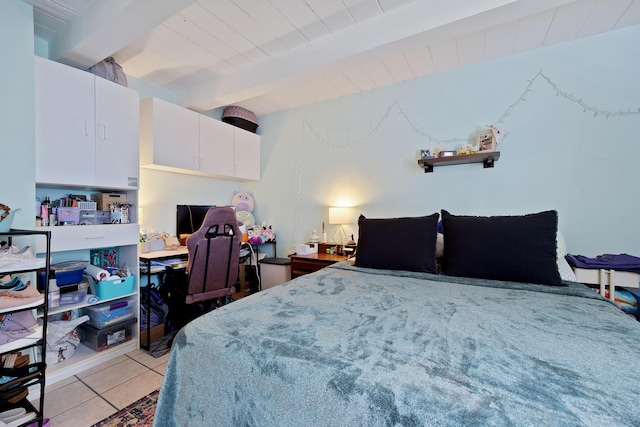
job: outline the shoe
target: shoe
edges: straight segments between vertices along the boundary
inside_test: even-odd
[[[16,277],[4,283],[0,283],[0,292],[7,290],[19,290],[25,287],[27,287],[26,286],[20,277]]]
[[[22,425],[26,422],[30,421],[35,418],[36,414],[32,412],[27,413],[25,408],[19,407],[0,412],[0,427],[10,427]]]
[[[29,364],[30,360],[29,355],[22,355],[21,353],[17,353],[8,353],[2,356],[0,360],[2,365],[2,369],[14,369],[21,368]]]
[[[5,290],[0,290],[0,310],[26,308],[34,306],[44,303],[44,296],[28,281],[22,288],[16,287],[16,288]]]
[[[21,249],[15,246],[5,246],[0,249],[0,270],[15,269],[22,269],[39,268],[45,265],[45,258],[37,258],[32,254],[30,246],[26,246]]]

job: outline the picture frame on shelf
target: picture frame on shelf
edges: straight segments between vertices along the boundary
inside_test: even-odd
[[[476,146],[478,152],[489,152],[496,151],[497,147],[497,142],[494,133],[492,129],[486,129],[479,132],[476,137]]]

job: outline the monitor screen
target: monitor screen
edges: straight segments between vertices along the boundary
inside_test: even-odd
[[[213,205],[177,205],[176,228],[176,235],[178,238],[183,234],[192,234],[199,229],[204,220],[207,212]]]

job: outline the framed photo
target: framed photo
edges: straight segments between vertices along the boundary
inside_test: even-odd
[[[421,152],[421,158],[424,159],[428,159],[433,157],[435,157],[431,155],[431,150],[429,149],[422,149]]]
[[[481,131],[477,134],[476,140],[476,144],[478,152],[496,151],[497,142],[495,138],[494,132],[490,128],[485,130]]]

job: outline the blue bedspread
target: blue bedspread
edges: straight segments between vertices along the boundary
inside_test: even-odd
[[[473,280],[416,273],[367,270],[343,262],[235,302],[196,319],[176,335],[156,411],[154,426],[611,426],[640,426],[640,324],[582,285],[571,283],[558,287]]]

